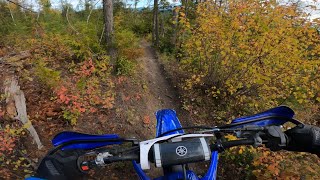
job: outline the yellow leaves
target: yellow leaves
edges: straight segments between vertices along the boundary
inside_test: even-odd
[[[188,73],[184,86],[184,90],[193,95],[203,91],[208,101],[212,101],[212,107],[205,108],[217,109],[218,105],[224,111],[236,110],[230,114],[243,110],[255,111],[278,105],[283,102],[301,106],[314,101],[320,102],[319,94],[320,84],[319,72],[320,68],[320,38],[311,24],[301,21],[299,14],[293,6],[280,6],[275,2],[251,0],[247,1],[231,1],[222,8],[218,7],[213,3],[198,4],[195,17],[192,21],[186,18],[184,13],[180,15],[183,28],[192,28],[192,33],[181,36],[182,43],[181,56],[181,68]],[[205,76],[199,78],[194,74],[204,74]],[[289,13],[294,18],[287,18]]]
[[[22,128],[25,129],[29,129],[27,128],[31,127],[32,124],[30,120],[27,120],[29,121],[25,124],[24,124]]]
[[[238,139],[235,137],[237,136],[231,135],[233,134],[229,134],[224,137],[226,138],[230,141]]]
[[[241,154],[245,151],[246,147],[244,146],[240,146],[239,149],[238,153]]]
[[[241,148],[240,148],[238,153],[241,154],[243,153],[243,149]]]
[[[199,47],[201,46],[201,41],[200,40],[196,40],[195,43],[196,46]]]
[[[265,157],[269,156],[270,155],[270,151],[263,151],[262,156]]]

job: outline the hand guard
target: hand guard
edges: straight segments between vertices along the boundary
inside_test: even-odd
[[[49,180],[54,179],[64,180],[71,179],[80,179],[86,174],[82,172],[81,172],[78,167],[78,157],[84,154],[79,151],[60,151],[52,155],[46,156],[41,162],[36,172],[36,177],[44,178]]]

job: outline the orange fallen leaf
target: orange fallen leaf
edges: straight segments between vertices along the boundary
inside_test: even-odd
[[[150,116],[146,115],[147,116],[144,116],[143,120],[144,124],[150,124]]]

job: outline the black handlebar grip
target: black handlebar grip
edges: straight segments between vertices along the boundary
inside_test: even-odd
[[[288,137],[289,142],[287,143],[287,147],[284,148],[285,150],[302,152],[306,152],[313,153],[319,155],[320,153],[320,128],[315,126],[309,125],[299,125],[285,132],[285,133]]]

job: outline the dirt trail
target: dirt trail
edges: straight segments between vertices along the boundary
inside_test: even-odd
[[[189,124],[189,118],[186,112],[181,109],[181,101],[176,90],[170,83],[165,73],[156,56],[156,53],[149,43],[144,40],[141,41],[141,46],[144,50],[144,56],[138,59],[138,62],[142,69],[141,75],[140,76],[142,80],[143,78],[148,91],[145,95],[145,109],[143,109],[144,112],[150,115],[151,119],[152,125],[151,125],[155,132],[155,119],[154,112],[160,109],[169,109],[167,108],[174,109],[177,113],[178,117],[180,121],[183,125]],[[152,135],[154,136],[154,132]]]
[[[115,132],[123,134],[127,136],[135,136],[141,139],[151,138],[155,136],[156,124],[155,112],[160,109],[168,109],[168,108],[176,110],[179,119],[182,125],[190,125],[189,120],[188,113],[181,109],[181,100],[180,100],[176,90],[170,83],[163,69],[156,56],[156,53],[148,42],[143,39],[140,44],[140,48],[142,48],[144,53],[143,57],[137,59],[137,72],[125,82],[117,85],[116,122],[118,125]]]

